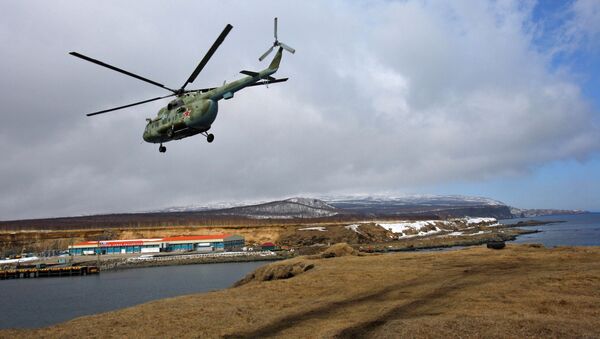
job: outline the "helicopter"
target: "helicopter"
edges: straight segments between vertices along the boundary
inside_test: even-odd
[[[215,136],[208,132],[217,116],[218,108],[218,102],[222,99],[227,100],[233,98],[235,92],[247,87],[273,84],[287,81],[288,78],[277,79],[271,76],[278,70],[281,61],[283,50],[295,54],[295,49],[279,41],[277,34],[277,18],[274,18],[274,43],[266,52],[259,57],[259,61],[263,60],[277,47],[277,52],[268,67],[258,72],[245,70],[239,71],[246,77],[227,83],[219,87],[206,88],[187,90],[186,86],[194,81],[232,29],[233,25],[227,24],[221,33],[190,76],[180,88],[174,89],[157,82],[76,52],[70,52],[71,55],[154,85],[171,92],[171,94],[137,102],[130,104],[86,114],[88,116],[94,116],[171,97],[176,97],[160,110],[154,119],[146,118],[147,123],[143,135],[143,140],[150,143],[159,143],[159,152],[166,153],[166,147],[162,144],[174,140],[178,140],[199,134],[203,135],[209,143],[213,142]]]

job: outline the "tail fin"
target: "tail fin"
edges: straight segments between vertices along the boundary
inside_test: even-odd
[[[279,67],[281,61],[283,48],[279,47],[277,53],[272,61],[269,66],[269,69],[273,70],[277,70]]]

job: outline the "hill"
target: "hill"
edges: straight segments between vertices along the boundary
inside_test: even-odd
[[[417,196],[391,197],[382,196],[350,197],[327,198],[328,203],[335,207],[343,210],[349,213],[356,213],[365,215],[380,216],[407,215],[435,215],[441,218],[473,216],[471,217],[493,217],[499,219],[509,219],[513,217],[508,206],[499,201],[487,198],[479,197],[473,197],[454,195],[443,196],[427,195],[421,195]]]
[[[305,218],[318,218],[334,216],[344,212],[334,207],[323,201],[317,199],[303,198],[292,198],[284,200],[253,205],[234,207],[226,209],[214,210],[212,213],[219,215],[241,216],[258,219],[282,219]]]
[[[518,217],[565,213],[587,213],[583,211],[572,211],[547,209],[539,210],[516,209],[496,200],[481,197],[420,195],[400,197],[331,197],[322,199],[306,198],[297,198],[253,204],[239,205],[234,203],[203,206],[172,207],[164,210],[134,213],[123,213],[69,217],[0,221],[0,230],[16,231],[21,230],[60,230],[114,228],[163,227],[178,226],[233,226],[246,225],[251,226],[281,224],[286,224],[309,220],[316,222],[350,222],[359,220],[394,219],[416,220],[423,219],[439,219],[469,217],[493,217],[499,219],[508,219]]]

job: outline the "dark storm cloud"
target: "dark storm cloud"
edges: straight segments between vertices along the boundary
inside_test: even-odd
[[[304,193],[357,192],[411,189],[452,180],[479,180],[521,171],[557,159],[584,158],[599,147],[598,130],[578,85],[567,76],[548,71],[548,56],[534,49],[526,26],[531,10],[517,4],[390,2],[210,2],[3,2],[0,17],[2,121],[0,125],[0,151],[4,156],[0,168],[0,219],[138,210],[219,200],[263,199]],[[84,117],[83,113],[162,95],[161,89],[69,56],[67,52],[75,50],[176,88],[182,84],[226,24],[233,23],[234,29],[197,80],[193,87],[215,86],[239,76],[238,70],[265,68],[257,59],[272,43],[272,17],[280,17],[280,39],[297,49],[296,55],[285,54],[278,76],[291,76],[289,83],[240,91],[233,100],[220,102],[219,116],[213,127],[215,142],[209,146],[201,136],[167,144],[168,152],[160,155],[155,146],[140,141],[145,118],[152,116],[166,102],[158,102],[93,118]]]

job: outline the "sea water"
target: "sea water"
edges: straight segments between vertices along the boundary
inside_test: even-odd
[[[500,222],[504,224],[515,224],[520,221],[528,221],[532,220],[543,221],[564,221],[564,222],[535,226],[518,227],[524,229],[541,231],[538,233],[529,234],[518,236],[514,243],[540,243],[547,247],[564,246],[600,246],[600,213],[585,213],[587,214],[567,215],[557,215],[515,219],[501,220]]]
[[[73,318],[127,307],[157,299],[221,289],[229,287],[235,282],[266,262],[244,262],[236,263],[208,264],[152,267],[102,272],[98,275],[84,276],[4,280],[0,281],[0,328],[26,328],[41,327],[65,321]]]

